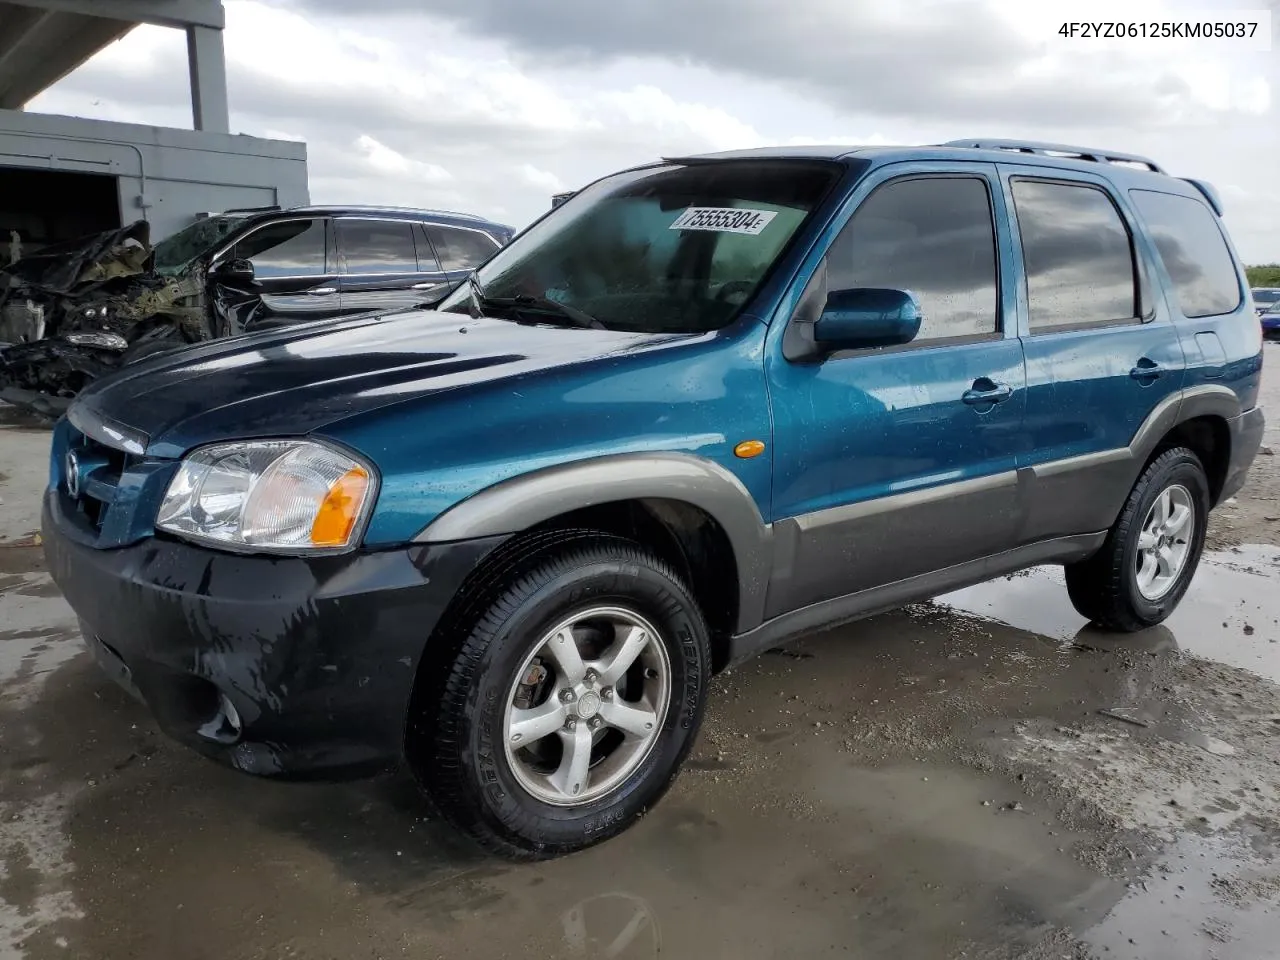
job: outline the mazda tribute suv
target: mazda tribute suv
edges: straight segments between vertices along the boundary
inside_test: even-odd
[[[1063,145],[968,140],[934,147],[768,149],[669,159],[602,178],[550,210],[430,309],[325,320],[190,347],[128,367],[83,391],[56,429],[42,519],[48,563],[100,664],[145,703],[167,734],[248,774],[282,775],[405,766],[451,822],[493,850],[514,858],[554,857],[618,834],[661,798],[694,743],[712,674],[799,633],[937,595],[1033,565],[1062,564],[1074,606],[1102,629],[1131,633],[1161,622],[1177,607],[1198,567],[1210,511],[1241,488],[1262,436],[1260,328],[1212,186],[1168,175],[1148,159]]]

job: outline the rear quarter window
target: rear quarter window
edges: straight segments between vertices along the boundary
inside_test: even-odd
[[[1241,305],[1242,295],[1236,267],[1215,215],[1205,204],[1193,198],[1145,190],[1130,190],[1130,196],[1145,223],[1171,281],[1180,312],[1190,319],[1231,313]]]

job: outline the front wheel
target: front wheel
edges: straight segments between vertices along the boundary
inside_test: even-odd
[[[695,601],[675,571],[637,544],[611,536],[584,535],[537,552],[509,568],[478,605],[481,611],[464,635],[440,649],[441,698],[423,698],[408,741],[408,759],[422,786],[449,820],[489,848],[515,859],[546,858],[583,848],[623,831],[667,790],[692,745],[699,724],[711,662],[707,628]]]
[[[1161,454],[1143,471],[1101,549],[1088,559],[1066,567],[1066,580],[1070,598],[1077,611],[1101,628],[1121,632],[1133,632],[1158,624],[1172,613],[1190,585],[1202,553],[1211,499],[1208,482],[1200,459],[1188,448],[1173,448]]]

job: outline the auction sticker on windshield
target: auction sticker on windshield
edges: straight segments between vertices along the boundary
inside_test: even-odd
[[[774,211],[734,208],[692,207],[685,210],[669,227],[673,230],[696,230],[753,235],[759,234],[777,215]]]

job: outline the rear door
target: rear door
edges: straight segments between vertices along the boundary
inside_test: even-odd
[[[352,313],[409,308],[430,298],[432,293],[443,289],[446,279],[439,267],[433,250],[420,229],[420,224],[407,220],[352,217],[340,217],[334,222],[341,264],[340,286],[343,312]]]
[[[286,324],[341,314],[337,280],[337,261],[330,220],[325,217],[292,217],[272,221],[251,230],[214,258],[214,266],[234,260],[246,260],[253,265],[253,280],[212,280],[212,291],[216,308],[228,324],[227,332],[231,334],[256,327]]]
[[[1012,214],[1016,253],[1020,260],[1019,321],[1026,362],[1025,445],[1018,458],[1019,468],[1030,470],[1029,499],[1021,540],[1027,542],[1104,530],[1110,526],[1128,491],[1132,470],[1128,448],[1145,419],[1183,387],[1187,363],[1165,300],[1153,282],[1153,249],[1136,227],[1136,219],[1126,199],[1099,176],[1044,167],[1001,165],[1002,179]]]
[[[487,233],[479,229],[443,224],[426,224],[425,228],[441,267],[450,282],[461,280],[491,257],[499,248],[497,241]]]

